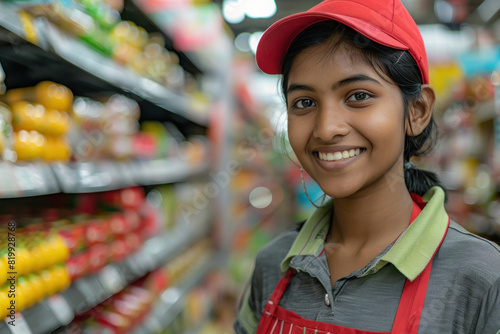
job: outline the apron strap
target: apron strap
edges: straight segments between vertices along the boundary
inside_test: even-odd
[[[432,267],[432,261],[444,240],[446,231],[441,241],[426,267],[422,272],[413,282],[406,280],[400,300],[399,305],[391,332],[395,334],[407,333],[412,334],[417,334],[420,322],[421,315],[423,308]],[[276,311],[283,294],[297,270],[290,268],[286,275],[282,277],[277,286],[274,290],[269,300],[266,304],[257,329],[257,334],[269,334],[269,330],[272,326],[273,320],[278,321],[275,317]],[[425,204],[421,198],[412,196],[414,200],[414,206],[410,223],[414,221],[420,210]],[[337,328],[341,328],[339,326],[331,325]],[[448,227],[450,222],[448,217]],[[348,330],[357,331],[352,329]]]
[[[259,323],[257,334],[268,334],[268,328],[271,328],[271,322],[273,319],[277,308],[282,296],[290,281],[297,270],[290,268],[285,276],[281,278],[277,286],[274,290],[269,300],[266,304]]]
[[[406,281],[400,301],[391,333],[418,333],[418,328],[426,294],[429,279],[432,266],[432,259],[424,270],[413,282],[406,280]]]
[[[419,324],[425,300],[428,285],[432,268],[432,264],[434,256],[440,248],[447,234],[446,231],[440,243],[428,264],[424,270],[413,282],[406,280],[391,333],[418,333]],[[450,220],[448,216],[448,227],[450,223]]]
[[[287,273],[279,282],[277,286],[273,292],[268,302],[264,311],[265,314],[266,308],[268,308],[269,306],[271,312],[269,313],[273,314],[281,299],[283,294],[292,278],[296,272],[296,270],[292,268],[290,268]]]

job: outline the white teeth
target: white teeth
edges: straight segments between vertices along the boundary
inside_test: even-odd
[[[332,152],[326,153],[319,152],[319,156],[320,160],[329,161],[337,161],[354,157],[360,154],[362,149],[358,148],[356,149],[346,150],[341,152],[337,152],[331,153]]]

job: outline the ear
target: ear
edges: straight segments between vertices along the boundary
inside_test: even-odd
[[[409,106],[409,113],[408,118],[405,125],[405,131],[408,136],[416,136],[422,133],[429,123],[431,119],[433,109],[436,98],[435,90],[429,85],[422,85],[422,91],[421,96],[417,99],[411,102]]]

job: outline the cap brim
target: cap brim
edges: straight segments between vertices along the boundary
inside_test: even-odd
[[[408,50],[407,46],[385,33],[375,26],[356,18],[343,15],[325,13],[309,12],[305,12],[292,15],[284,18],[278,21],[268,28],[262,36],[257,47],[256,60],[259,67],[262,71],[268,74],[281,74],[281,63],[284,55],[297,35],[309,26],[322,21],[331,20],[337,21],[346,25],[368,38],[380,44],[397,49]]]

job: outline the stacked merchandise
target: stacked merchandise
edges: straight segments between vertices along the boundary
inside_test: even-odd
[[[124,333],[135,328],[139,324],[143,321],[150,310],[153,300],[153,295],[139,283],[134,283],[115,295],[105,301],[83,315],[76,319],[72,325],[72,330],[77,330],[98,333],[106,330],[111,333]]]
[[[206,140],[200,137],[192,137],[188,142],[173,123],[164,124],[156,121],[145,121],[139,124],[140,110],[137,102],[122,95],[116,94],[96,100],[85,97],[73,97],[71,90],[64,86],[54,82],[44,81],[33,87],[11,89],[1,96],[0,113],[2,128],[0,136],[0,151],[5,161],[16,162],[42,161],[46,163],[61,162],[89,162],[110,159],[119,161],[176,158],[183,159],[192,164],[201,163],[207,148]]]
[[[2,242],[0,253],[1,254],[0,263],[1,270],[0,275],[3,282],[7,282],[1,287],[0,300],[1,306],[0,317],[4,319],[13,312],[19,312],[32,306],[45,298],[50,297],[68,288],[70,283],[70,276],[65,263],[69,257],[69,250],[62,237],[53,229],[43,229],[38,226],[31,226],[24,229],[17,229],[16,233],[10,233],[11,237]],[[9,231],[14,231],[12,223],[2,221],[2,227],[4,235],[9,235]],[[16,301],[13,305],[10,300]],[[17,274],[9,274],[13,272]]]
[[[175,328],[180,331],[190,329],[200,324],[208,315],[212,304],[217,297],[217,291],[220,280],[216,279],[215,273],[210,276],[206,275],[214,269],[214,254],[212,241],[207,237],[202,237],[191,245],[185,250],[155,270],[129,285],[119,292],[100,303],[95,304],[91,309],[80,314],[66,327],[74,332],[77,329],[87,332],[100,332],[107,330],[113,333],[127,333],[141,329],[147,332]],[[188,287],[186,281],[190,281]]]
[[[165,46],[166,42],[162,34],[158,32],[150,33],[133,21],[121,19],[120,12],[124,7],[124,1],[70,0],[72,1],[49,1],[45,3],[26,6],[24,14],[27,19],[42,17],[47,19],[56,27],[81,41],[104,56],[125,67],[174,91],[186,93],[192,93],[193,97],[204,97],[193,78],[181,67],[178,55],[172,51],[167,50]]]
[[[116,191],[84,197],[85,202],[80,204],[75,215],[68,218],[61,217],[53,224],[65,240],[71,255],[66,265],[72,281],[91,274],[95,274],[110,263],[117,263],[141,249],[145,241],[159,231],[157,223],[147,211],[144,195],[141,188],[129,188]],[[105,207],[105,210],[89,209],[97,207]],[[84,210],[92,214],[84,214]]]
[[[0,57],[5,76],[1,70],[0,119],[0,224],[4,238],[0,242],[0,267],[2,276],[11,271],[13,276],[1,277],[7,284],[2,286],[0,333],[11,333],[14,324],[24,333],[72,332],[153,333],[161,330],[174,333],[201,328],[217,298],[221,277],[217,274],[218,258],[217,246],[212,240],[212,194],[207,187],[208,171],[210,167],[208,129],[209,97],[199,89],[203,72],[184,54],[168,49],[168,37],[138,11],[139,22],[121,18],[120,10],[134,5],[131,1],[54,1],[4,1],[0,14],[0,40],[6,51]],[[147,31],[141,25],[148,22]]]
[[[9,213],[2,217],[1,225],[7,228],[13,224],[16,249],[5,242],[2,246],[2,273],[6,274],[11,259],[15,259],[16,278],[1,288],[4,292],[2,317],[9,315],[20,318],[20,312],[38,313],[41,306],[56,303],[51,297],[61,293],[67,314],[74,314],[79,322],[85,309],[92,307],[162,263],[163,257],[157,256],[155,263],[142,269],[136,269],[138,258],[147,257],[145,242],[156,235],[179,239],[179,249],[163,251],[169,255],[174,255],[195,240],[209,234],[210,208],[195,208],[191,200],[203,191],[204,180],[194,182],[149,188],[147,202],[143,187],[135,187],[97,193],[40,197],[34,202],[27,199],[6,199],[1,203],[2,211]],[[48,147],[44,134],[49,135],[39,124],[55,124],[34,119],[44,117],[45,106],[34,101],[11,101],[22,91],[16,90],[5,95],[4,113],[3,152],[7,158],[4,164],[19,166],[28,163],[42,163],[50,166],[54,163],[73,162],[66,167],[98,163],[104,160],[120,162],[129,161],[155,162],[174,158],[188,168],[188,175],[197,174],[197,167],[189,173],[189,166],[205,165],[206,140],[197,137],[189,141],[177,142],[166,130],[176,131],[173,124],[164,125],[158,122],[143,122],[139,130],[137,102],[116,94],[104,102],[78,97],[73,106],[65,111],[65,129],[72,127],[71,136],[64,136],[67,130],[60,132],[60,140],[66,143],[68,155],[65,159],[48,159],[46,153],[57,149]],[[109,291],[94,291],[94,300],[82,302],[72,296],[72,290],[77,290],[81,296],[90,293],[84,282],[95,278]],[[41,136],[41,141],[19,145],[19,133],[29,131]],[[118,280],[106,278],[106,273],[113,264],[123,265]],[[141,317],[116,332],[125,333],[147,315],[147,308],[141,304]],[[36,91],[38,87],[54,86],[69,91],[66,87],[48,82],[44,82],[25,91]],[[68,176],[56,174],[55,178],[63,184]],[[64,325],[74,317],[71,315],[60,324]],[[47,328],[59,326],[57,321]],[[160,244],[165,241],[161,238],[155,241]],[[189,298],[188,290],[182,298]],[[15,305],[11,313],[8,305]],[[135,270],[133,276],[126,273]]]
[[[218,276],[213,274],[211,279],[206,275],[217,267],[215,249],[209,236],[210,228],[208,224],[211,214],[207,207],[193,219],[186,220],[186,210],[192,207],[193,194],[199,193],[204,184],[183,183],[169,186],[163,186],[150,190],[147,199],[142,188],[129,188],[101,193],[40,197],[34,207],[27,201],[7,200],[2,205],[3,210],[16,201],[16,207],[10,214],[1,216],[1,222],[16,240],[15,247],[5,243],[2,247],[0,263],[4,274],[15,270],[16,276],[1,288],[4,293],[1,301],[5,311],[2,317],[10,315],[19,322],[22,313],[27,312],[25,316],[29,326],[45,315],[41,328],[57,328],[57,323],[50,327],[54,313],[45,314],[43,308],[49,307],[55,312],[60,312],[62,307],[65,314],[71,314],[61,324],[65,325],[75,317],[66,329],[108,328],[112,327],[115,333],[127,333],[141,325],[148,326],[155,313],[151,310],[174,316],[159,327],[179,326],[181,317],[177,314],[183,314],[183,327],[201,323],[209,314],[209,310],[217,295]],[[160,299],[151,297],[136,305],[137,300],[131,300],[135,316],[127,315],[128,320],[119,324],[112,321],[117,304],[124,303],[128,296],[139,291],[138,286],[147,287],[148,293],[140,295],[165,296]],[[178,286],[184,289],[181,294],[175,294],[176,309],[170,309],[171,290],[176,292]],[[201,295],[205,306],[203,310],[198,309]],[[205,279],[204,288],[198,288]],[[195,295],[197,303],[191,302]],[[185,286],[185,282],[190,280],[189,286]]]
[[[39,203],[46,207],[25,207],[19,202],[9,215],[1,216],[2,226],[11,227],[11,244],[8,248],[6,243],[2,248],[2,274],[14,271],[16,276],[14,282],[15,288],[11,289],[10,282],[2,288],[15,290],[14,297],[2,294],[6,305],[10,304],[10,299],[15,300],[15,312],[21,312],[42,301],[43,299],[64,291],[74,282],[81,277],[97,273],[109,263],[118,262],[141,248],[145,240],[158,231],[155,223],[144,214],[144,196],[139,189],[127,189],[116,193],[108,193],[105,197],[96,195],[83,199],[79,198],[81,206],[88,206],[89,199],[101,198],[101,204],[114,204],[110,199],[118,197],[129,200],[127,204],[123,203],[113,206],[114,213],[105,212],[98,215],[90,215],[75,207],[71,216],[67,216],[69,203],[65,203],[64,208],[46,208],[55,199],[41,199]],[[8,270],[7,264],[14,265],[15,270]]]
[[[12,151],[5,152],[12,161],[43,160],[47,162],[60,161],[68,161],[71,153],[70,147],[65,136],[69,130],[70,122],[69,113],[72,109],[73,97],[72,93],[67,87],[51,82],[44,81],[34,87],[14,89],[9,91],[0,98],[7,104],[2,104],[4,121],[8,130],[12,125],[13,133],[4,130],[4,149],[8,148],[10,142]],[[8,137],[9,133],[12,137]]]

